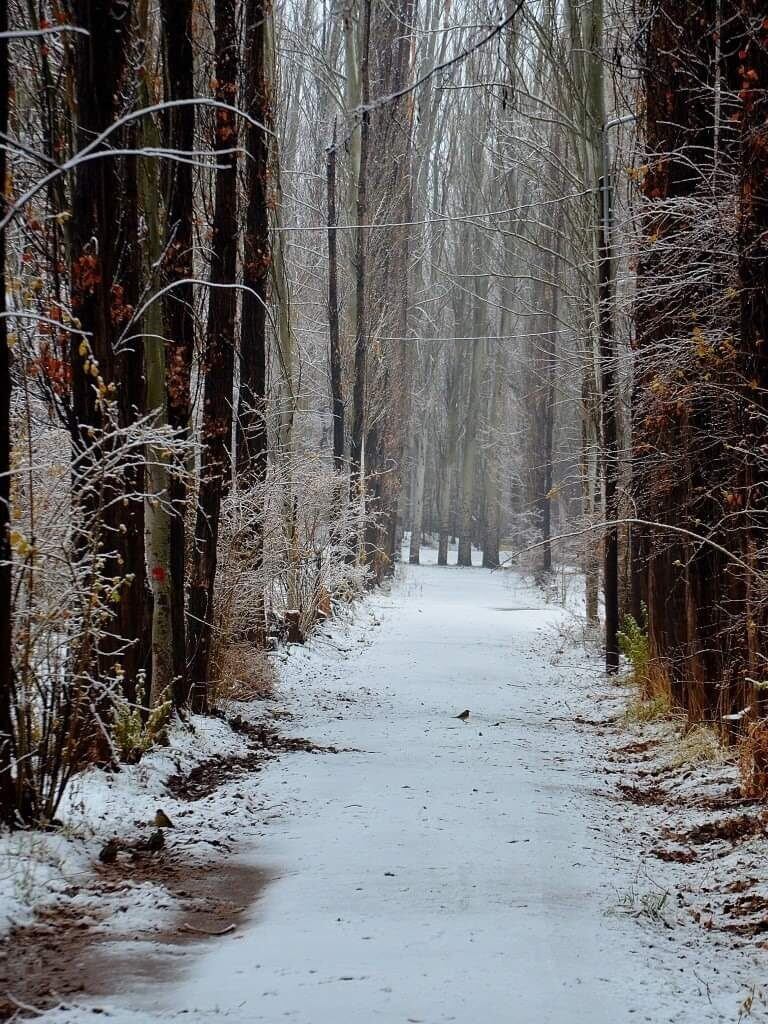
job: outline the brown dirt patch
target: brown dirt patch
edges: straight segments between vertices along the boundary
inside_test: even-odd
[[[601,719],[595,719],[587,718],[577,713],[572,720],[575,724],[594,728],[601,730],[612,724],[616,721],[616,717],[611,717],[600,720]]]
[[[650,851],[653,856],[665,862],[682,863],[690,863],[698,859],[698,856],[694,850],[658,847]]]
[[[740,815],[704,823],[684,831],[673,831],[669,829],[664,830],[665,837],[681,844],[689,843],[696,845],[701,845],[717,841],[728,841],[734,844],[741,840],[764,834],[766,830],[766,814],[757,815]]]
[[[652,785],[644,788],[632,784],[618,783],[617,787],[624,798],[633,803],[639,805],[660,805],[666,803],[668,799],[668,794],[660,787]]]
[[[177,799],[192,801],[208,796],[222,785],[240,776],[261,771],[265,762],[273,756],[285,752],[338,753],[337,747],[318,745],[305,738],[285,736],[275,726],[265,723],[252,723],[238,716],[227,720],[233,730],[247,737],[252,749],[245,755],[224,758],[218,756],[201,763],[185,775],[174,775],[169,778],[167,784],[168,791]]]
[[[735,786],[723,793],[714,795],[704,794],[695,794],[675,796],[672,801],[678,805],[702,810],[717,811],[715,812],[730,810],[740,807],[756,806],[756,801],[743,798],[739,787]]]
[[[735,920],[721,925],[721,929],[741,936],[752,937],[768,933],[768,898],[764,895],[753,893],[725,903],[722,908],[724,913],[729,915],[733,918],[748,918],[760,915],[756,920],[741,921]]]
[[[750,877],[733,881],[724,887],[724,891],[730,893],[741,893],[758,884],[758,878]]]
[[[267,757],[263,751],[254,751],[248,755],[223,759],[215,758],[202,763],[184,775],[173,775],[168,780],[166,786],[170,794],[179,800],[195,801],[211,794],[225,783],[246,773],[250,774],[260,772]]]
[[[768,897],[758,894],[748,894],[740,897],[733,901],[726,902],[723,906],[723,911],[735,917],[739,917],[750,916],[757,913],[768,913]]]
[[[643,741],[633,742],[617,748],[614,752],[618,757],[627,756],[635,756],[646,753],[656,745],[655,741],[649,740]]]
[[[237,716],[228,722],[234,730],[247,736],[252,744],[263,751],[272,753],[301,751],[313,753],[338,753],[338,748],[331,746],[324,746],[316,744],[312,741],[302,737],[285,736],[273,725],[264,722],[252,723]]]
[[[640,805],[663,805],[715,812],[731,811],[740,808],[755,807],[760,806],[756,800],[744,798],[741,794],[740,786],[733,786],[724,792],[716,794],[698,793],[677,794],[652,783],[644,787],[634,784],[618,783],[617,787],[624,797],[631,802]]]
[[[768,933],[768,917],[760,920],[751,922],[730,922],[722,925],[720,930],[729,932],[733,934],[745,937],[754,937]]]

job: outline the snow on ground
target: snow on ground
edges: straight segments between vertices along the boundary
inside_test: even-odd
[[[602,717],[601,702],[608,700],[598,661],[573,643],[575,620],[515,573],[429,566],[404,568],[390,594],[378,593],[360,605],[351,624],[335,624],[307,647],[281,653],[282,702],[296,714],[290,730],[341,750],[338,754],[291,754],[268,764],[260,775],[225,785],[208,801],[213,822],[237,834],[240,827],[233,786],[245,801],[271,810],[248,819],[236,856],[221,868],[258,867],[270,880],[256,904],[239,916],[237,930],[193,948],[144,941],[133,945],[134,970],[123,943],[101,949],[110,995],[44,1015],[49,1024],[88,1020],[94,1010],[107,1010],[115,1024],[153,1024],[170,1020],[344,1024],[412,1022],[474,1024],[620,1024],[627,1021],[685,1024],[739,1020],[744,999],[754,996],[751,1020],[763,1019],[757,987],[761,972],[751,953],[720,944],[683,912],[675,892],[667,893],[668,863],[651,873],[640,855],[644,839],[632,834],[627,805],[615,801],[615,780],[599,771],[600,738],[582,722]],[[467,724],[452,716],[469,708]],[[156,972],[138,969],[149,958]]]
[[[79,908],[87,921],[97,908],[100,931],[124,926],[124,919],[104,914],[105,893],[91,893],[89,887],[98,853],[112,836],[138,838],[149,834],[158,807],[180,824],[195,811],[170,797],[165,784],[171,776],[186,773],[208,758],[243,755],[247,744],[221,719],[192,716],[189,727],[177,723],[171,731],[169,747],[156,747],[136,766],[125,766],[118,774],[93,769],[76,778],[71,784],[57,813],[64,826],[60,831],[5,834],[0,839],[0,935],[13,926],[29,924],[41,910],[52,911],[57,907]],[[160,924],[159,908],[172,906],[165,893],[154,882],[146,881],[136,884],[126,883],[131,906],[131,927]],[[196,825],[194,844],[199,848],[221,836],[222,822],[218,816],[203,813]],[[115,894],[115,902],[123,906],[127,897],[125,888]]]

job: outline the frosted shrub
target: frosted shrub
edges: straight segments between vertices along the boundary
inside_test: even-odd
[[[232,489],[223,503],[216,584],[217,621],[213,658],[215,679],[225,688],[233,681],[232,652],[236,649],[242,659],[248,646],[263,647],[270,632],[277,632],[287,639],[304,639],[318,621],[331,616],[334,604],[353,600],[363,593],[371,572],[357,556],[356,541],[371,519],[361,525],[347,493],[348,481],[331,470],[326,460],[303,453],[286,466],[275,461],[265,483]],[[248,679],[238,679],[241,689],[256,688],[263,671],[257,664]],[[246,655],[251,662],[257,655]]]
[[[188,447],[147,419],[123,428],[89,432],[93,448],[72,460],[70,435],[61,429],[37,430],[33,443],[19,430],[12,484],[13,678],[10,743],[15,770],[17,815],[25,822],[48,822],[52,819],[71,776],[90,762],[108,763],[121,758],[136,759],[157,736],[168,711],[165,704],[152,711],[143,707],[136,680],[124,677],[120,662],[132,644],[119,635],[118,612],[131,576],[119,576],[119,535],[106,526],[106,510],[119,501],[123,507],[140,507],[147,496],[131,485],[145,467],[149,445],[180,461],[188,455]]]

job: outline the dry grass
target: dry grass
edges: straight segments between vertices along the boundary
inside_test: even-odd
[[[217,705],[227,701],[245,702],[270,699],[274,696],[276,681],[276,674],[266,652],[251,644],[241,643],[225,647],[217,652],[213,671],[214,685],[213,702]]]
[[[681,738],[679,743],[670,760],[672,764],[679,767],[706,764],[722,764],[728,762],[733,756],[732,751],[724,742],[720,733],[712,725],[698,724],[687,730]]]
[[[627,706],[625,713],[625,719],[628,723],[635,724],[649,723],[673,717],[673,707],[668,693],[660,693],[654,696],[646,697],[641,691]]]
[[[738,754],[742,792],[745,797],[752,798],[761,798],[768,795],[768,719],[759,719],[750,725],[745,735],[738,746]]]

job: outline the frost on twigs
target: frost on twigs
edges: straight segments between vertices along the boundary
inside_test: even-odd
[[[358,551],[358,539],[376,519],[369,511],[362,523],[357,504],[349,500],[347,480],[332,471],[323,459],[303,453],[292,457],[288,466],[275,460],[264,481],[246,487],[235,483],[222,505],[216,590],[216,618],[213,654],[214,701],[269,697],[273,687],[273,670],[265,651],[278,643],[300,642],[338,609],[363,594],[370,578],[369,561]]]
[[[143,482],[147,462],[155,457],[183,468],[192,451],[190,444],[148,416],[124,428],[111,423],[103,429],[92,428],[72,456],[70,436],[63,429],[21,429],[16,442],[11,489],[13,606],[12,610],[14,692],[11,710],[11,736],[17,788],[17,810],[22,822],[45,824],[55,819],[57,808],[71,776],[92,762],[107,764],[136,759],[161,732],[167,708],[145,708],[141,674],[130,675],[125,666],[139,641],[121,636],[121,609],[134,577],[125,572],[123,552],[133,513],[142,511],[145,502],[168,502],[163,494],[147,494]]]

